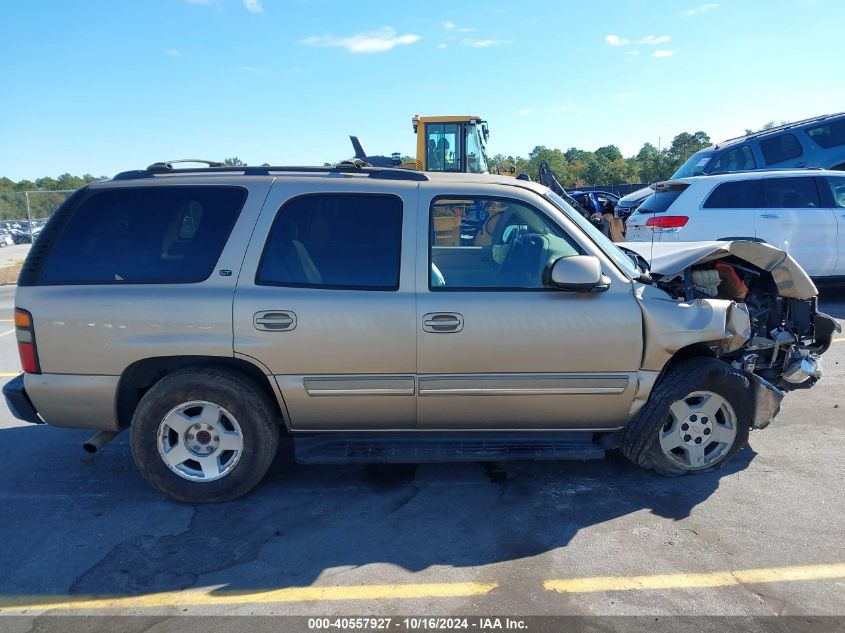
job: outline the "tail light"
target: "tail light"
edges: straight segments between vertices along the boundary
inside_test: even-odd
[[[40,373],[40,365],[38,359],[32,316],[28,311],[17,308],[15,310],[14,319],[19,356],[23,370],[28,373]]]
[[[656,216],[649,218],[646,222],[646,226],[658,229],[679,229],[685,226],[689,219],[689,216]]]

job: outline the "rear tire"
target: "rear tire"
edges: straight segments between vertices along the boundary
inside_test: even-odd
[[[693,358],[678,363],[667,372],[654,389],[647,403],[630,422],[623,432],[620,448],[623,454],[635,464],[667,476],[677,476],[697,472],[706,472],[722,466],[747,444],[753,413],[749,380],[742,372],[715,358]]]
[[[233,500],[247,493],[259,483],[267,472],[276,454],[279,440],[279,423],[266,394],[246,376],[222,368],[203,367],[178,371],[163,378],[143,396],[133,416],[130,436],[133,458],[138,468],[151,485],[172,499],[189,503],[211,503]]]

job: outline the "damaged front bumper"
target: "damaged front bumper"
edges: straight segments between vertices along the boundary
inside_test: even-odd
[[[781,402],[786,393],[779,389],[769,382],[757,375],[747,371],[742,371],[750,381],[750,387],[753,393],[754,411],[751,426],[754,429],[762,429],[767,427],[778,413],[780,409]]]

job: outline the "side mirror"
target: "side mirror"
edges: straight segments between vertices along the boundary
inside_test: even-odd
[[[560,258],[552,264],[549,281],[551,286],[564,290],[583,292],[601,292],[607,290],[610,284],[610,279],[602,274],[600,262],[598,257],[579,255]]]

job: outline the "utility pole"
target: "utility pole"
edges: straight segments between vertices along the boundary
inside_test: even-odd
[[[27,214],[28,222],[28,230],[30,238],[30,244],[32,241],[32,223],[31,208],[29,196],[29,191],[24,191]]]

